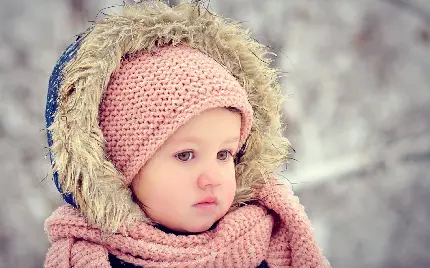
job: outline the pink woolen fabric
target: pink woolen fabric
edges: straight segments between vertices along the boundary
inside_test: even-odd
[[[235,78],[221,65],[211,58],[197,50],[186,46],[180,46],[165,46],[151,52],[144,51],[125,57],[122,61],[120,67],[112,76],[103,97],[99,112],[100,127],[106,140],[106,153],[115,166],[125,177],[126,183],[129,184],[140,169],[151,156],[166,140],[177,129],[191,118],[207,109],[219,107],[234,107],[241,111],[242,117],[241,146],[249,133],[252,122],[252,108],[248,101],[246,92]]]
[[[168,234],[146,223],[141,223],[121,228],[119,232],[111,235],[104,235],[96,227],[88,225],[83,217],[79,216],[79,211],[69,206],[64,206],[55,211],[51,217],[46,220],[45,227],[52,245],[46,256],[45,268],[92,267],[110,267],[108,259],[108,252],[127,262],[146,267],[256,267],[265,259],[270,267],[319,268],[331,267],[314,240],[310,223],[297,197],[293,195],[292,191],[284,185],[277,185],[271,184],[258,191],[257,198],[262,201],[257,205],[246,205],[228,214],[222,218],[215,228],[200,234],[186,236],[182,235]]]

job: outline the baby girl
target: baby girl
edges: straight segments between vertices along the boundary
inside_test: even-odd
[[[330,267],[316,243],[306,214],[291,190],[274,176],[274,171],[288,160],[289,141],[281,135],[280,112],[281,99],[277,71],[270,68],[266,48],[252,39],[248,32],[194,3],[184,3],[172,8],[159,1],[148,1],[139,4],[125,5],[123,13],[112,15],[96,23],[67,48],[60,58],[50,78],[46,111],[47,134],[55,184],[67,203],[55,211],[46,221],[45,226],[51,245],[45,260],[45,267],[323,267]]]

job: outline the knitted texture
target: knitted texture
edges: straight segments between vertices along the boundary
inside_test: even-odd
[[[107,235],[103,234],[98,228],[88,225],[83,217],[79,216],[79,211],[69,206],[64,206],[60,208],[46,221],[45,226],[49,239],[53,243],[46,258],[45,267],[110,267],[108,263],[108,252],[127,262],[146,267],[256,267],[265,259],[270,267],[284,267],[305,268],[312,267],[325,268],[331,266],[323,256],[314,239],[309,221],[303,209],[298,200],[286,186],[270,184],[258,191],[256,198],[260,200],[260,205],[247,205],[229,213],[219,222],[215,228],[200,234],[184,236],[166,233],[146,223],[141,223],[121,228],[118,233]]]
[[[210,108],[223,107],[233,107],[239,109],[242,115],[242,124],[240,146],[244,143],[249,133],[252,121],[252,108],[248,101],[246,92],[235,78],[221,65],[211,58],[197,50],[183,45],[174,47],[165,46],[150,52],[145,51],[124,57],[119,69],[112,76],[103,97],[103,101],[100,107],[100,124],[106,143],[106,151],[108,156],[118,170],[122,172],[128,185],[140,169],[151,156],[169,137],[176,130],[194,116]]]

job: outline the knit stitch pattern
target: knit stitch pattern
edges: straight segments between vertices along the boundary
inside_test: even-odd
[[[73,246],[71,251],[71,255],[70,262],[72,267],[100,268],[105,267],[110,267],[108,256],[108,251],[103,246],[99,245],[94,245],[86,241],[77,241]]]
[[[184,236],[166,233],[146,223],[140,223],[120,228],[117,233],[107,235],[102,233],[97,227],[88,225],[77,209],[67,206],[60,207],[46,222],[45,226],[50,240],[53,244],[46,258],[45,267],[110,267],[108,263],[108,252],[127,262],[146,267],[256,267],[265,259],[270,267],[319,268],[326,268],[330,266],[315,242],[308,218],[298,200],[285,185],[276,185],[272,183],[257,192],[255,197],[261,201],[259,205],[249,204],[227,214],[217,225],[214,229],[200,234]]]
[[[252,122],[252,108],[248,101],[246,92],[235,78],[221,65],[211,58],[197,50],[184,45],[174,46],[164,46],[150,52],[144,51],[124,57],[120,67],[112,76],[100,106],[100,124],[106,143],[106,151],[108,156],[118,170],[125,176],[126,184],[130,184],[134,177],[145,163],[162,144],[182,125],[194,116],[210,108],[223,107],[233,107],[239,109],[242,115],[242,124],[240,146],[244,143],[249,133]]]

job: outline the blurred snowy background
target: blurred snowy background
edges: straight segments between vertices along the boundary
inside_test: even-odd
[[[244,27],[252,29],[257,40],[272,47],[278,57],[276,65],[285,73],[282,81],[284,93],[290,97],[285,103],[284,120],[288,126],[285,133],[290,139],[297,152],[294,156],[298,161],[292,163],[284,174],[292,183],[313,222],[317,237],[333,267],[349,268],[360,267],[430,267],[430,0],[234,0],[212,0],[209,5],[218,13],[243,22]],[[85,30],[101,8],[121,4],[121,0],[34,0],[8,1],[2,0],[0,13],[0,267],[41,267],[49,244],[43,229],[43,221],[61,202],[48,175],[49,163],[45,156],[44,108],[49,74],[62,50],[72,41],[74,35]]]

